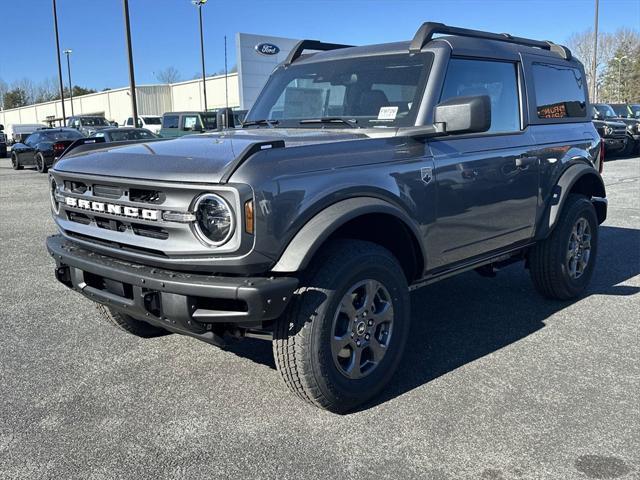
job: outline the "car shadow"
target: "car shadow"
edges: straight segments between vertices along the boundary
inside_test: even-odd
[[[385,402],[423,385],[462,366],[520,340],[544,327],[545,321],[555,313],[578,301],[556,301],[545,299],[535,292],[527,271],[519,263],[506,268],[491,279],[481,277],[474,272],[468,272],[412,292],[412,326],[403,360],[392,381],[378,397],[358,409],[363,410]],[[603,226],[600,230],[599,248],[596,269],[589,288],[582,298],[595,294],[600,295],[627,296],[639,293],[640,287],[618,285],[640,273],[640,230]],[[270,342],[252,339],[246,339],[228,348],[233,353],[275,369]]]

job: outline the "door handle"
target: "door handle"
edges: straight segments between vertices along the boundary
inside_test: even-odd
[[[531,165],[537,164],[538,160],[538,157],[528,157],[522,156],[524,157],[519,157],[515,159],[515,167],[521,170],[525,170]]]

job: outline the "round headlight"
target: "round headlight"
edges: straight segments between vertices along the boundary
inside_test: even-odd
[[[50,189],[50,197],[52,210],[56,213],[54,214],[59,214],[59,203],[56,197],[57,191],[57,184],[55,180],[56,179],[51,178]]]
[[[206,243],[213,246],[218,246],[227,242],[232,235],[234,230],[234,216],[227,202],[220,196],[213,194],[204,194],[197,199],[194,208],[196,216],[195,227],[198,236]]]

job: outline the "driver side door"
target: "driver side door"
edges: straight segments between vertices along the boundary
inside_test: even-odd
[[[521,120],[522,90],[519,86],[520,70],[517,62],[481,59],[451,58],[440,101],[459,96],[488,95],[491,101],[491,126],[488,132],[477,134],[453,134],[430,141],[430,146],[434,159],[437,196],[437,218],[431,245],[434,267],[449,266],[484,256],[530,239],[533,234],[538,205],[539,162],[533,150],[533,138]]]

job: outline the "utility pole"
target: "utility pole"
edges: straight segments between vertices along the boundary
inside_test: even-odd
[[[597,66],[597,59],[598,37],[598,22],[599,4],[599,0],[595,0],[595,7],[594,30],[594,43],[593,56],[591,70],[592,84],[591,101],[596,103],[596,88]]]
[[[224,60],[225,82],[225,107],[227,108],[229,107],[228,96],[228,79],[227,58],[227,37],[225,34],[224,39]]]
[[[207,112],[207,105],[206,82],[205,64],[204,47],[203,31],[202,12],[202,7],[206,4],[207,0],[192,0],[193,4],[198,7],[199,19],[200,38],[201,60],[202,72],[203,92],[204,106],[203,110]]]
[[[130,27],[128,0],[123,0],[123,5],[125,25],[126,38],[128,57],[130,84],[130,92],[132,107],[133,126],[138,127],[138,119],[136,95],[135,79],[134,70],[132,49]]]
[[[68,73],[68,77],[70,93],[70,98],[71,110],[72,116],[74,116],[73,95],[73,87],[71,78],[70,63],[70,55],[73,51],[71,49],[67,49],[62,53],[65,53],[67,61]]]
[[[56,52],[58,68],[58,75],[59,81],[60,95],[62,107],[62,113],[63,125],[66,124],[66,116],[64,98],[61,61],[60,56],[59,36],[58,29],[57,11],[56,4],[56,0],[52,0],[53,8],[54,25],[56,44]]]

